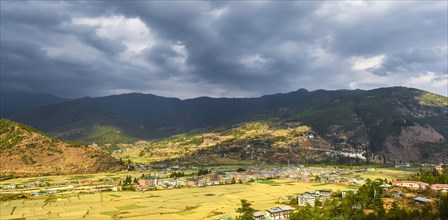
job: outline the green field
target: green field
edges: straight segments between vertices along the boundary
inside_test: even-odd
[[[377,178],[383,179],[393,180],[398,179],[402,179],[406,178],[411,175],[416,173],[420,170],[417,168],[375,168],[375,171],[366,172],[362,173],[354,173],[351,175],[352,177],[359,176],[366,179],[368,178],[373,180]]]

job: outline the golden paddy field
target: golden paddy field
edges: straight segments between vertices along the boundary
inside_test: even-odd
[[[1,204],[1,220],[22,218],[31,219],[112,219],[116,218],[125,219],[196,219],[215,219],[225,215],[235,216],[235,210],[240,204],[240,199],[252,200],[254,209],[264,210],[274,206],[279,206],[278,199],[285,196],[295,194],[309,190],[324,189],[344,189],[346,186],[336,185],[324,185],[312,183],[281,181],[270,181],[266,183],[239,184],[207,187],[140,192],[113,192],[77,195],[70,197],[54,199],[53,201],[42,199],[8,201]]]
[[[269,181],[241,184],[214,186],[210,186],[202,188],[192,188],[139,192],[133,192],[125,191],[65,196],[51,199],[42,198],[36,199],[6,201],[0,204],[0,220],[13,219],[151,219],[158,220],[168,219],[172,220],[179,219],[216,219],[226,216],[236,216],[235,209],[239,207],[241,198],[252,201],[253,207],[258,210],[264,210],[271,207],[282,205],[279,198],[293,195],[310,190],[324,189],[341,190],[348,187],[344,185],[322,184],[288,180],[269,180]],[[399,178],[404,178],[417,171],[411,169],[407,170],[377,168],[375,171],[358,174],[352,174],[367,178],[374,179],[378,178],[392,180]],[[56,181],[73,178],[69,176],[48,177]],[[28,178],[5,181],[1,184],[11,181],[28,182]],[[93,175],[92,179],[102,176],[111,176],[106,174]]]

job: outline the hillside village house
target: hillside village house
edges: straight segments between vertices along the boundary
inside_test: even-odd
[[[315,203],[317,195],[314,192],[310,191],[311,192],[306,192],[298,196],[298,205],[301,206],[305,206],[309,205],[313,207],[315,206]]]
[[[431,199],[430,199],[423,197],[417,197],[413,199],[416,201],[422,203],[426,203],[431,202]]]
[[[342,190],[341,192],[342,194],[342,198],[345,198],[346,197],[348,192],[354,192],[352,193],[356,194],[358,190],[356,189],[346,189],[348,190]]]
[[[379,186],[379,187],[386,191],[391,187],[393,186],[389,184],[382,184],[380,185]]]
[[[429,184],[427,183],[422,182],[418,181],[394,181],[392,185],[397,186],[409,187],[414,188],[424,188],[429,187]]]
[[[440,165],[435,166],[436,171],[441,172],[443,171],[443,164],[438,164]]]

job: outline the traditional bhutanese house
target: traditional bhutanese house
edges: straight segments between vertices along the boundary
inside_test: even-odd
[[[274,207],[267,210],[269,217],[269,218],[274,220],[281,219],[289,218],[289,216],[293,208],[289,206],[283,206],[281,207]]]
[[[283,214],[283,210],[278,207],[273,207],[275,208],[271,208],[267,210],[268,214],[271,220],[272,219],[280,219],[284,218]]]
[[[188,180],[187,185],[189,187],[196,187],[197,185],[197,181],[195,180]]]
[[[415,188],[424,188],[429,187],[429,184],[427,183],[422,182],[418,181],[394,181],[393,184],[395,186],[401,186]]]
[[[319,196],[313,191],[309,191],[304,193],[303,193],[299,196],[298,197],[298,205],[301,206],[305,206],[309,205],[313,207],[315,206],[316,197]]]
[[[238,180],[246,181],[247,177],[246,173],[244,172],[237,172],[235,175],[235,179]]]
[[[317,190],[316,193],[317,194],[320,196],[328,197],[332,195],[331,194],[332,190],[328,189],[325,189],[321,190]]]
[[[443,171],[443,164],[440,164],[435,166],[436,171],[441,172]]]
[[[382,184],[378,186],[384,190],[387,190],[391,187],[393,186],[389,184]]]
[[[218,173],[214,172],[210,174],[209,173],[210,181],[220,181],[220,177]]]
[[[154,176],[145,176],[141,178],[140,177],[139,184],[139,185],[143,187],[143,188],[147,188],[156,186],[158,185],[158,181],[156,177]]]
[[[293,209],[291,206],[284,206],[280,207],[283,211],[284,218],[288,218],[290,217],[290,213],[294,210]]]
[[[267,220],[266,216],[262,213],[260,212],[254,212],[253,215],[255,220]]]
[[[414,198],[415,201],[423,203],[427,203],[431,201],[430,199],[423,197],[418,197]]]
[[[311,180],[309,176],[303,176],[302,175],[301,180],[306,182],[310,182]]]
[[[342,190],[341,192],[342,194],[342,198],[345,198],[346,197],[348,192],[354,192],[352,193],[356,194],[358,190],[356,189],[346,189],[348,190]]]
[[[431,190],[432,189],[436,191],[437,191],[446,192],[444,193],[448,192],[448,184],[432,184],[431,186]]]
[[[259,176],[260,178],[261,172],[257,171],[249,171],[248,173],[247,171],[247,176],[248,180],[252,179],[254,180],[258,179]]]
[[[359,177],[357,178],[353,178],[350,184],[353,185],[361,185],[365,184],[365,180],[363,178]]]
[[[340,183],[347,182],[348,182],[348,179],[343,177],[344,178],[340,178]]]

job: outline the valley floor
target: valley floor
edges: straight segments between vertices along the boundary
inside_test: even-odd
[[[252,202],[253,206],[256,210],[265,210],[273,207],[284,206],[280,203],[289,203],[288,196],[292,195],[296,196],[300,193],[311,190],[328,189],[335,191],[353,187],[353,186],[334,184],[325,184],[287,179],[278,179],[249,183],[224,185],[190,188],[139,192],[121,191],[86,194],[59,194],[55,196],[44,196],[27,199],[13,200],[2,202],[0,206],[1,220],[11,219],[124,219],[217,219],[228,216],[233,218],[236,214],[235,209],[239,207],[241,199],[246,199]],[[372,179],[379,178],[392,180],[398,178],[404,178],[417,171],[413,169],[378,168],[373,171],[352,175]],[[82,176],[63,176],[45,177],[53,181],[60,181],[80,178],[93,179],[115,175],[122,176],[129,174],[136,175],[142,174],[137,171],[131,172],[94,174]],[[35,181],[35,178],[22,178],[3,181],[1,185],[20,182]]]
[[[266,182],[205,187],[203,188],[193,188],[139,192],[130,192],[126,191],[76,195],[69,197],[63,197],[50,201],[44,199],[22,200],[12,200],[1,204],[1,220],[22,218],[31,219],[56,219],[60,218],[77,219],[110,219],[114,218],[127,219],[214,219],[225,216],[235,216],[235,209],[239,207],[241,198],[252,201],[255,209],[262,210],[283,205],[278,203],[280,198],[289,195],[293,195],[310,190],[323,189],[341,190],[347,187],[342,185],[328,185],[282,180]]]

